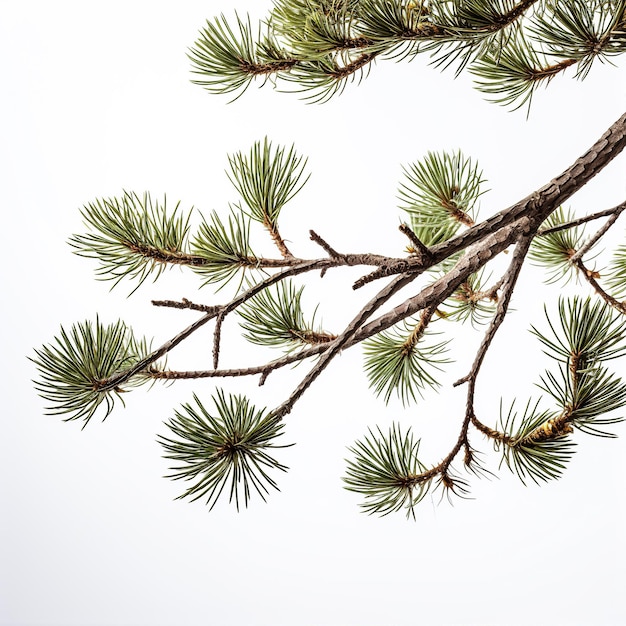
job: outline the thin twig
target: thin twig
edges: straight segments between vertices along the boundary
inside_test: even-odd
[[[319,268],[323,261],[327,264],[332,263],[330,259],[325,260],[308,262],[283,270],[263,280],[235,298],[228,304],[217,307],[192,324],[133,366],[106,379],[100,381],[100,387],[103,391],[112,389],[128,380],[138,373],[144,370],[179,344],[207,322],[218,315],[226,315],[264,289],[286,278]]]
[[[225,312],[220,312],[217,317],[215,327],[214,329],[213,346],[212,354],[213,358],[213,368],[217,369],[219,361],[220,344],[221,334],[221,330],[225,315]]]
[[[205,312],[218,312],[221,306],[196,304],[183,297],[182,301],[164,300],[155,300],[151,301],[152,305],[160,307],[167,307],[181,309],[187,309]]]
[[[507,312],[511,297],[533,237],[533,233],[528,233],[521,238],[516,247],[510,264],[500,282],[501,284],[502,294],[498,301],[496,312],[482,341],[470,371],[466,376],[460,379],[453,384],[455,387],[467,382],[476,378],[486,354],[494,337],[505,318]]]
[[[582,258],[606,233],[619,217],[626,207],[626,202],[624,202],[610,210],[612,213],[610,218],[606,222],[579,250],[569,258],[569,262],[574,265],[578,260],[582,260]]]
[[[326,251],[328,255],[332,258],[344,258],[344,255],[340,254],[335,250],[321,237],[314,231],[310,229],[310,239],[316,243]]]
[[[499,431],[491,428],[482,423],[472,412],[471,421],[472,425],[478,430],[490,439],[508,444],[512,442],[513,438],[505,433]]]
[[[399,226],[399,229],[404,235],[408,237],[412,244],[414,248],[417,255],[422,257],[425,262],[432,261],[432,255],[430,251],[426,245],[421,241],[410,227],[405,223],[404,223]]]
[[[273,371],[317,355],[327,350],[328,344],[318,344],[296,353],[286,355],[262,365],[240,368],[201,370],[159,370],[155,368],[149,368],[146,373],[149,377],[157,379],[189,379],[212,378],[254,376],[252,375],[261,374],[260,387],[263,383],[265,378]]]
[[[600,211],[596,213],[585,216],[547,228],[540,229],[537,234],[539,236],[543,236],[564,230],[566,230],[600,218],[609,216],[613,214],[615,210],[615,208]]]
[[[587,268],[581,260],[578,260],[575,265],[582,275],[587,281],[598,295],[608,304],[614,308],[622,314],[626,314],[626,302],[621,302],[606,292],[596,280],[599,275],[595,272]]]

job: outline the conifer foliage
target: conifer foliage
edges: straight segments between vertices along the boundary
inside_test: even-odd
[[[86,231],[69,239],[76,254],[96,261],[96,277],[137,289],[150,277],[156,281],[168,267],[181,266],[197,274],[201,303],[186,299],[153,301],[154,306],[196,311],[197,320],[155,349],[120,320],[106,325],[99,320],[78,322],[35,351],[36,386],[50,413],[87,424],[96,415],[106,419],[127,392],[141,384],[203,378],[256,377],[261,385],[278,369],[302,363],[302,380],[280,406],[257,409],[249,398],[215,389],[211,403],[196,395],[167,421],[159,439],[173,479],[187,481],[182,497],[204,500],[212,509],[221,497],[240,507],[256,496],[265,499],[286,467],[279,459],[285,420],[317,377],[341,351],[362,343],[365,373],[374,394],[410,405],[440,388],[439,375],[452,356],[445,328],[467,323],[483,336],[468,374],[454,384],[466,387],[467,399],[459,434],[442,460],[434,464],[420,454],[419,422],[372,429],[349,448],[344,486],[360,495],[364,512],[382,515],[400,511],[415,518],[417,504],[434,489],[450,497],[468,495],[471,481],[489,473],[475,443],[487,438],[501,462],[523,481],[539,483],[561,477],[582,434],[612,438],[626,403],[626,384],[619,375],[626,351],[626,245],[618,245],[602,266],[597,260],[598,244],[624,211],[626,203],[578,216],[563,204],[626,147],[626,113],[563,173],[514,205],[486,217],[479,213],[478,199],[485,193],[485,178],[477,162],[460,152],[430,152],[405,167],[397,188],[406,247],[391,256],[368,252],[348,253],[337,249],[339,237],[309,232],[320,253],[315,258],[296,257],[297,246],[281,232],[281,214],[295,203],[309,176],[306,157],[293,146],[277,146],[267,137],[227,159],[235,199],[226,212],[203,215],[141,191],[92,200],[82,210]],[[529,106],[536,90],[566,71],[583,80],[596,61],[609,61],[626,50],[626,0],[428,0],[276,0],[266,20],[257,25],[239,15],[209,19],[189,51],[194,82],[213,92],[239,97],[254,81],[297,92],[309,100],[323,101],[340,94],[348,82],[364,78],[375,60],[409,60],[424,51],[437,67],[470,72],[486,98],[511,107]],[[500,419],[476,414],[474,394],[482,363],[507,314],[520,271],[526,262],[544,266],[546,281],[559,284],[577,280],[581,294],[546,303],[545,316],[531,330],[552,364],[536,378],[538,397],[519,400],[501,399]],[[344,328],[325,329],[303,299],[307,276],[321,273],[327,282],[345,266],[363,268],[354,290],[374,283],[377,287]],[[230,369],[221,368],[222,326],[227,316],[237,317],[245,340],[278,351],[266,363]],[[213,329],[213,349],[205,370],[173,370],[167,366],[167,354],[208,323]],[[273,256],[259,254],[265,240],[273,246]],[[400,294],[401,305],[389,305]]]

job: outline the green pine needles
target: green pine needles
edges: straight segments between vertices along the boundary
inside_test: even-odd
[[[315,324],[315,312],[307,323],[301,304],[301,299],[304,287],[297,289],[291,280],[285,280],[274,287],[266,289],[251,298],[237,311],[242,320],[239,324],[244,331],[243,337],[253,344],[283,348],[287,352],[291,352],[306,345],[312,345],[330,342],[336,339],[336,335],[324,331]]]
[[[116,398],[123,402],[122,394],[132,388],[148,381],[148,377],[141,373],[125,382],[124,387],[117,385],[111,386],[106,383],[111,377],[129,369],[145,358],[150,349],[144,339],[135,339],[132,330],[121,321],[105,326],[97,317],[95,323],[88,321],[76,324],[68,331],[61,327],[60,334],[53,342],[35,351],[36,357],[32,359],[41,375],[34,385],[41,396],[49,403],[48,412],[55,415],[69,414],[66,420],[83,419],[85,426],[100,408],[104,407],[104,419],[112,412]]]
[[[477,164],[459,152],[428,153],[425,158],[404,168],[405,180],[400,187],[401,208],[409,214],[414,232],[426,245],[433,245],[451,237],[461,225],[473,226],[477,213],[477,200],[485,191],[480,188],[484,180]]]
[[[420,440],[415,440],[410,429],[405,433],[401,432],[400,426],[394,423],[386,435],[378,428],[378,436],[369,429],[369,435],[349,449],[353,454],[353,459],[348,461],[346,474],[344,481],[348,490],[361,494],[365,497],[365,502],[361,505],[366,512],[372,514],[384,515],[405,509],[407,516],[415,517],[414,508],[428,493],[429,484],[426,466],[421,463],[418,457]]]
[[[536,482],[559,477],[574,450],[571,434],[577,429],[588,434],[605,437],[616,436],[603,428],[621,422],[623,417],[605,417],[626,406],[626,383],[604,366],[604,362],[622,357],[626,352],[626,320],[616,314],[606,304],[576,297],[570,300],[559,299],[558,323],[554,323],[546,313],[550,333],[544,334],[533,327],[533,332],[542,342],[546,354],[555,361],[555,367],[541,375],[539,386],[556,405],[554,410],[538,410],[539,401],[532,405],[530,399],[521,416],[514,411],[513,404],[505,417],[501,416],[500,425],[504,435],[494,437],[496,448],[503,449],[505,463],[523,479],[529,478]]]
[[[416,402],[428,388],[437,389],[440,385],[437,379],[438,372],[442,371],[442,366],[451,361],[444,356],[447,351],[448,340],[437,342],[426,341],[427,329],[432,313],[427,312],[419,321],[407,320],[387,331],[382,332],[364,342],[365,371],[376,394],[382,396],[387,403],[395,391],[404,405]]]
[[[239,509],[240,502],[247,506],[254,492],[264,500],[269,492],[269,488],[278,489],[277,484],[268,472],[275,470],[286,471],[287,467],[275,460],[269,453],[272,449],[288,447],[288,445],[277,445],[275,440],[282,435],[284,425],[263,410],[258,410],[243,396],[226,395],[219,388],[213,398],[216,414],[212,415],[194,394],[194,404],[186,404],[167,423],[172,435],[159,437],[167,458],[176,463],[169,478],[194,482],[179,498],[189,497],[193,500],[206,498],[207,506],[213,508],[224,490],[228,493],[229,499]]]
[[[615,411],[626,406],[626,383],[601,364],[605,361],[620,358],[626,353],[626,321],[603,303],[575,297],[571,300],[560,299],[558,312],[559,330],[548,316],[549,335],[533,330],[555,362],[555,369],[545,372],[539,386],[557,406],[551,410],[539,409],[540,401],[529,400],[521,413],[516,410],[514,401],[505,415],[501,407],[498,430],[492,429],[481,423],[473,412],[465,419],[493,442],[494,448],[502,454],[502,462],[525,483],[530,479],[535,483],[559,478],[574,453],[576,444],[572,437],[575,428],[587,434],[605,437],[615,437],[606,427],[623,421],[623,416],[615,416]],[[460,451],[465,450],[463,461],[466,470],[475,473],[485,472],[466,440],[455,449],[437,466],[428,467],[418,460],[419,441],[415,442],[409,430],[404,436],[395,425],[385,435],[379,428],[377,437],[372,432],[350,449],[353,455],[348,464],[345,480],[349,489],[364,496],[363,508],[368,512],[384,515],[405,508],[407,516],[415,516],[414,507],[426,494],[431,487],[443,487],[446,491],[464,495],[467,491],[467,482],[452,470],[451,463]]]
[[[622,0],[567,0],[555,3],[529,0],[275,0],[273,10],[254,28],[249,19],[219,17],[208,21],[189,52],[195,82],[213,93],[229,93],[238,97],[257,79],[303,95],[307,100],[322,102],[342,92],[348,83],[361,81],[375,62],[383,59],[410,60],[425,52],[437,68],[454,67],[457,73],[467,69],[475,78],[475,84],[491,101],[517,108],[530,103],[538,87],[547,85],[558,75],[572,66],[575,78],[585,78],[596,61],[607,62],[626,51],[626,3]]]
[[[281,209],[301,190],[308,180],[308,176],[303,176],[306,160],[296,154],[293,145],[289,150],[279,147],[272,149],[272,144],[266,138],[263,143],[256,142],[248,155],[237,153],[229,159],[232,173],[231,180],[241,195],[253,219],[264,225],[271,235],[284,257],[291,255],[278,232],[277,223]]]
[[[302,378],[279,406],[257,409],[246,397],[215,390],[211,410],[197,394],[164,423],[167,434],[159,436],[171,478],[188,485],[179,498],[205,501],[211,510],[224,498],[238,509],[279,489],[276,477],[288,468],[275,458],[289,414],[334,358],[356,345],[363,344],[365,374],[380,404],[418,405],[409,427],[368,428],[366,436],[349,447],[345,487],[360,496],[363,511],[381,516],[400,511],[415,519],[417,504],[437,489],[450,500],[470,494],[470,479],[492,474],[483,444],[525,484],[558,479],[571,461],[583,435],[615,438],[626,404],[626,384],[621,376],[626,348],[626,246],[620,242],[607,254],[599,244],[626,209],[626,203],[580,215],[564,204],[626,147],[626,113],[559,176],[509,207],[479,218],[486,180],[477,163],[460,152],[430,152],[403,168],[397,194],[405,220],[399,227],[407,242],[392,255],[341,251],[341,233],[308,232],[319,253],[307,259],[295,253],[300,242],[282,236],[282,215],[298,204],[309,177],[306,158],[265,138],[227,158],[227,174],[237,195],[225,210],[196,211],[130,191],[88,203],[81,209],[86,232],[70,237],[75,254],[97,261],[97,279],[133,282],[132,294],[149,278],[156,280],[174,266],[198,275],[198,299],[154,300],[151,305],[190,311],[196,318],[153,349],[121,320],[107,326],[97,319],[76,324],[34,352],[35,385],[49,413],[88,424],[95,415],[109,416],[126,392],[147,382],[256,377],[262,386],[281,368],[301,364]],[[625,51],[626,0],[567,0],[557,3],[505,0],[276,0],[268,19],[256,27],[244,18],[210,20],[189,52],[196,82],[212,92],[240,96],[256,78],[300,92],[312,100],[325,100],[366,75],[374,61],[386,58],[408,59],[427,51],[435,65],[473,72],[479,88],[496,101],[515,107],[530,103],[535,90],[569,67],[583,79],[596,60],[608,60]],[[505,321],[518,279],[538,280],[521,272],[527,261],[543,267],[547,283],[569,284],[576,292],[546,305],[546,322],[531,328],[551,364],[536,376],[539,399],[501,400],[498,414],[479,415],[475,396],[482,365]],[[453,357],[467,364],[467,374],[453,384],[466,390],[457,434],[440,462],[430,463],[419,451],[420,410],[444,387],[446,367]],[[321,277],[319,294],[347,268],[359,268],[360,276],[351,284],[359,303],[342,328],[326,331],[316,317],[318,306],[307,287],[309,276]],[[208,362],[203,370],[169,369],[166,356],[206,326],[213,329],[212,351],[196,342]],[[221,354],[230,347],[232,326],[224,322],[235,313],[243,340],[266,349],[267,360],[257,365],[244,362],[231,368],[221,367]],[[480,341],[473,359],[454,352],[454,335],[478,333]],[[229,296],[214,300],[226,285],[236,285]],[[323,306],[345,307],[335,294]]]
[[[97,199],[83,208],[82,215],[85,225],[92,229],[88,234],[72,236],[70,243],[79,255],[97,259],[100,266],[97,272],[101,279],[114,281],[114,287],[124,278],[137,279],[137,289],[152,273],[155,281],[166,267],[181,263],[194,263],[185,253],[189,227],[189,217],[180,216],[178,203],[170,213],[165,197],[162,203],[153,201],[149,193],[139,194],[124,191],[121,197]]]
[[[521,414],[514,410],[515,403],[512,403],[506,415],[501,411],[500,424],[501,438],[494,436],[494,448],[502,452],[502,462],[526,484],[529,479],[536,483],[559,478],[562,474],[575,451],[575,444],[569,435],[572,431],[571,426],[559,423],[559,414],[548,410],[539,410],[538,401],[534,403],[530,399]],[[503,433],[515,433],[510,436]]]
[[[547,337],[535,329],[532,330],[544,344],[546,353],[559,364],[555,371],[548,371],[541,378],[540,388],[547,392],[559,405],[561,420],[578,428],[584,432],[600,436],[613,437],[612,433],[604,431],[601,427],[619,422],[622,418],[603,417],[626,405],[626,384],[617,376],[609,371],[603,363],[622,357],[626,352],[626,321],[614,313],[606,304],[575,298],[569,301],[559,300],[559,319],[561,328],[557,331],[548,318],[552,337]]]

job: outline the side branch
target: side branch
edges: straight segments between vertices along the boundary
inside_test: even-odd
[[[332,258],[345,258],[345,256],[339,253],[335,250],[320,236],[314,231],[310,229],[310,239],[316,243],[326,251],[328,255]]]
[[[210,312],[215,313],[219,312],[220,306],[196,304],[183,297],[182,301],[164,300],[153,300],[152,302],[153,306],[174,308],[179,309],[187,309],[205,312]]]
[[[570,258],[570,263],[574,264],[579,260],[602,238],[615,222],[623,211],[626,209],[626,202],[624,202],[610,210],[610,217],[604,225]]]
[[[604,290],[597,280],[599,274],[589,269],[583,264],[582,260],[578,259],[574,265],[580,272],[597,294],[608,304],[622,314],[626,315],[626,302],[621,302],[619,301]]]
[[[405,222],[399,226],[399,229],[411,242],[414,254],[420,258],[421,258],[424,263],[432,262],[432,255],[428,247],[421,241],[410,227]]]
[[[621,211],[622,204],[610,209],[607,209],[585,216],[548,228],[539,229],[537,235],[542,236],[572,228],[594,220],[613,215],[617,210]]]
[[[147,375],[154,379],[175,380],[209,378],[218,378],[252,376],[261,374],[262,378],[258,385],[262,385],[265,379],[273,371],[287,365],[293,364],[321,353],[326,349],[327,344],[318,344],[294,354],[290,354],[269,362],[263,365],[241,368],[179,371],[175,370],[160,370],[153,368],[147,369]]]
[[[218,316],[225,316],[252,297],[272,285],[286,278],[317,269],[321,261],[308,262],[286,269],[267,278],[232,300],[229,304],[216,307],[168,341],[159,348],[130,368],[100,382],[99,388],[103,391],[113,389],[147,368],[153,363],[166,354],[210,320]],[[326,263],[332,263],[332,260],[322,260],[322,267]]]
[[[527,253],[533,238],[533,234],[529,233],[521,238],[517,245],[511,262],[502,280],[502,296],[499,298],[495,316],[492,320],[480,346],[469,374],[454,383],[455,387],[471,380],[475,380],[477,376],[485,356],[496,334],[506,315],[513,292]]]

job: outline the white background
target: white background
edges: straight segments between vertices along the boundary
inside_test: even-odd
[[[492,190],[482,198],[482,217],[508,206],[556,176],[595,141],[624,111],[624,69],[598,65],[584,83],[563,77],[538,93],[530,117],[485,102],[467,78],[439,73],[421,59],[410,64],[378,63],[365,81],[326,105],[306,105],[293,95],[253,87],[234,105],[191,84],[186,52],[207,18],[250,8],[262,17],[270,3],[212,1],[39,2],[0,2],[0,181],[2,209],[3,358],[0,475],[0,620],[1,624],[290,625],[409,625],[621,624],[626,620],[623,598],[626,547],[625,458],[623,442],[576,436],[580,448],[562,480],[542,487],[525,487],[504,468],[496,481],[472,480],[472,500],[440,503],[438,493],[421,503],[416,523],[397,515],[381,519],[360,514],[357,497],[341,488],[346,448],[377,423],[385,430],[396,419],[422,437],[423,462],[436,464],[453,445],[463,414],[465,390],[450,385],[469,370],[480,333],[464,327],[453,346],[455,361],[442,377],[442,391],[406,411],[395,399],[387,407],[368,390],[358,347],[344,353],[316,382],[287,418],[286,439],[298,443],[279,457],[292,469],[279,478],[281,491],[239,513],[225,504],[208,513],[203,504],[174,501],[183,486],[161,478],[168,468],[156,439],[175,408],[195,391],[210,405],[211,381],[137,390],[103,423],[96,419],[85,428],[47,415],[30,382],[37,374],[27,356],[65,327],[96,315],[107,323],[121,317],[159,344],[195,319],[194,313],[153,309],[150,298],[187,298],[207,303],[223,302],[228,293],[197,292],[198,278],[175,270],[127,298],[129,282],[114,289],[93,279],[95,264],[72,254],[66,239],[82,229],[79,210],[84,203],[129,189],[180,202],[182,207],[224,211],[238,197],[226,177],[227,156],[266,136],[309,156],[310,183],[285,211],[281,229],[297,256],[320,256],[307,234],[313,227],[339,251],[400,254],[406,242],[398,232],[397,187],[402,167],[432,150],[461,150],[479,160]],[[523,274],[510,317],[493,346],[478,386],[477,411],[485,423],[496,424],[500,399],[526,401],[545,363],[528,325],[542,323],[544,299],[553,309],[558,288],[541,286],[542,272],[529,267]],[[313,282],[308,304],[318,303],[326,328],[338,332],[375,288],[353,293],[349,286],[360,272],[339,270]],[[582,214],[609,207],[624,200],[624,154],[570,203]],[[262,389],[253,381],[224,381],[224,389],[245,393],[259,406],[277,406],[307,370],[301,367],[271,376]],[[208,329],[171,355],[170,365],[185,368],[210,366],[210,335]],[[252,365],[267,356],[237,341],[233,320],[227,326],[224,365]],[[471,438],[495,472],[498,457],[476,432]]]

